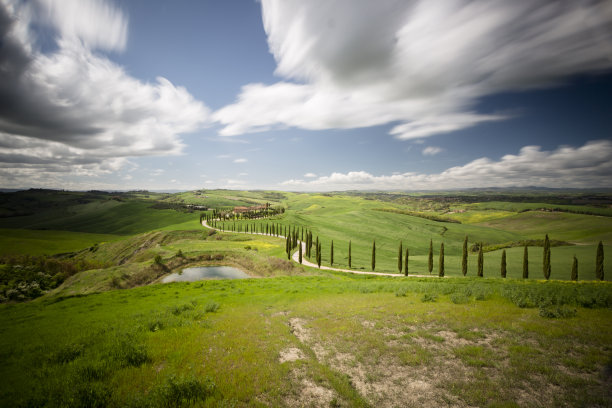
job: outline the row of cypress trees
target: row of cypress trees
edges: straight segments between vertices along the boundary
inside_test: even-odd
[[[305,242],[305,256],[311,259],[313,243],[315,248],[315,260],[318,266],[321,267],[321,242],[317,236],[315,242],[311,231],[301,228],[301,240],[300,238],[300,227],[284,226],[284,234],[286,241],[286,252],[289,260],[293,249],[299,246],[298,260],[301,264],[303,259],[302,247],[299,242]],[[543,274],[545,279],[550,279],[551,271],[551,253],[549,236],[545,235],[543,250]],[[403,249],[403,242],[400,241],[397,260],[398,271],[406,276],[408,275],[409,248]],[[596,279],[604,280],[604,257],[603,244],[600,240],[597,247],[595,273]],[[279,236],[283,235],[283,225],[275,223],[258,224],[260,233],[267,235]],[[468,268],[468,236],[463,240],[462,251],[461,272],[466,277]],[[483,246],[481,242],[478,246],[477,267],[477,277],[484,277],[484,261]],[[233,223],[231,231],[257,233],[257,224],[237,225]],[[522,277],[527,280],[529,272],[528,245],[524,245],[524,249],[522,269]],[[444,258],[444,243],[441,242],[438,265],[438,276],[443,277],[445,273]],[[504,249],[501,256],[500,271],[501,277],[505,278],[507,273],[507,265],[506,250]],[[571,280],[578,280],[578,260],[574,254],[571,269]],[[433,240],[430,240],[428,256],[428,270],[431,275],[433,269]],[[373,239],[371,261],[371,269],[375,272],[376,264],[376,243]],[[352,241],[349,240],[348,253],[348,267],[352,269]],[[330,246],[330,265],[334,265],[334,243],[332,239]],[[210,220],[215,228],[217,228],[217,220]],[[225,231],[225,223],[221,224],[221,229]]]

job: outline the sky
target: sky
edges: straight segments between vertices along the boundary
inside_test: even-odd
[[[73,190],[120,190],[267,189],[297,191],[382,190],[432,190],[497,187],[612,188],[612,1],[537,0],[527,1],[464,0],[418,1],[396,0],[172,0],[0,0],[0,188],[51,188]]]

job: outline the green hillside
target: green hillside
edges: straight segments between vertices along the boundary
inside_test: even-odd
[[[609,406],[612,330],[610,218],[586,213],[540,210],[582,198],[533,194],[524,204],[511,194],[499,202],[500,194],[483,195],[456,193],[424,194],[378,193],[307,194],[261,191],[202,190],[175,194],[140,192],[120,193],[32,191],[0,194],[0,403],[0,407],[28,406],[155,407],[284,407],[307,406],[362,407],[423,406],[492,407],[541,406]],[[286,259],[284,238],[210,230],[199,225],[199,217],[213,212],[192,207],[223,209],[267,203],[284,206],[286,212],[268,219],[216,222],[228,229],[274,224],[309,229],[322,240],[322,264],[329,265],[330,245],[334,240],[334,267],[347,267],[348,244],[351,240],[353,269],[370,271],[372,240],[377,240],[376,272],[396,272],[398,244],[410,250],[409,273],[427,274],[427,256],[430,239],[435,244],[432,278],[364,276],[307,267]],[[233,265],[253,278],[160,284],[160,278],[192,266]],[[461,248],[464,237],[484,244],[484,278],[476,277],[476,252],[469,253],[467,278],[460,276]],[[541,240],[546,233],[556,242],[551,251],[552,272],[550,281],[543,281]],[[604,282],[595,281],[595,257],[598,240],[604,240]],[[529,240],[529,280],[522,279],[523,240]],[[437,279],[439,244],[444,243],[446,278]],[[506,248],[508,278],[500,279],[501,248]],[[578,258],[578,282],[568,282],[573,255]]]

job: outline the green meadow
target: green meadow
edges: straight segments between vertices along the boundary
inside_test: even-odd
[[[612,379],[612,295],[610,259],[612,226],[603,195],[558,194],[526,193],[439,194],[361,193],[304,194],[286,192],[210,190],[170,194],[142,192],[119,193],[31,191],[0,194],[0,394],[0,406],[95,407],[249,407],[256,406],[369,407],[421,406],[496,407],[610,407]],[[352,269],[370,271],[372,240],[376,240],[376,272],[397,272],[398,243],[409,249],[409,274],[426,275],[430,239],[435,252],[432,278],[356,275],[305,267],[287,259],[284,238],[216,231],[200,226],[199,218],[212,213],[192,206],[221,209],[267,203],[286,208],[284,213],[269,219],[225,221],[225,230],[273,224],[309,230],[322,241],[322,264],[329,266],[331,240],[334,244],[334,267],[348,267],[348,240],[352,241]],[[159,279],[188,266],[233,265],[253,278],[161,284]],[[476,252],[469,253],[467,278],[460,275],[461,249],[464,238],[484,245],[484,278],[476,278]],[[546,233],[556,243],[551,252],[551,280],[543,280],[541,243]],[[594,279],[597,242],[604,243],[604,282]],[[529,240],[529,279],[521,279],[524,240]],[[437,278],[440,243],[445,246],[445,278]],[[507,251],[507,279],[499,277],[502,247]],[[572,257],[578,257],[578,282],[569,281]]]

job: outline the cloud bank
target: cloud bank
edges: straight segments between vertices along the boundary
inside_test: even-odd
[[[536,0],[531,1],[483,0],[408,1],[400,0],[339,0],[331,2],[326,0],[261,0],[263,21],[270,49],[277,63],[276,74],[284,79],[271,85],[257,83],[245,85],[236,101],[214,113],[214,119],[223,125],[220,135],[229,136],[278,128],[295,127],[307,129],[353,128],[394,123],[391,134],[400,139],[413,139],[459,130],[484,122],[508,119],[507,113],[485,114],[474,112],[474,107],[479,98],[500,92],[532,89],[557,85],[569,76],[584,73],[595,73],[612,68],[612,3],[608,1]]]
[[[28,2],[15,0],[0,0],[0,163],[0,178],[5,186],[31,184],[46,173],[51,180],[64,174],[93,176],[115,171],[127,163],[129,157],[174,154],[180,153],[184,146],[178,135],[198,129],[207,122],[210,112],[204,104],[194,99],[186,89],[174,85],[165,78],[158,77],[155,83],[144,83],[132,77],[100,52],[121,52],[126,47],[128,22],[122,11],[103,0],[40,0]],[[56,39],[52,47],[41,40]]]
[[[366,190],[423,190],[492,187],[517,187],[536,186],[566,188],[612,187],[610,176],[612,172],[612,140],[591,141],[579,148],[563,146],[553,151],[542,151],[539,146],[524,146],[517,155],[505,155],[498,161],[493,161],[487,158],[480,158],[465,165],[450,168],[438,174],[408,173],[376,176],[364,171],[357,171],[345,173],[334,173],[311,180],[288,180],[280,184],[284,188],[301,191]]]

